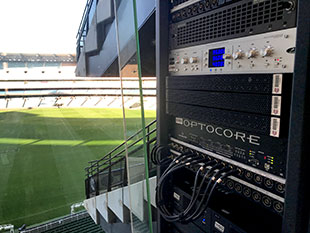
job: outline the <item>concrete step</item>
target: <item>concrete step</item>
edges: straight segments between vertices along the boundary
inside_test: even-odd
[[[133,214],[134,224],[135,228],[137,228],[137,232],[149,232],[143,230],[148,229],[147,224],[148,217],[146,185],[146,181],[144,179],[143,181],[137,182],[126,187],[120,188],[114,190],[85,200],[84,203],[86,209],[96,224],[100,224],[100,218],[103,218],[106,222],[111,224],[116,222],[120,222],[126,224],[130,221],[130,208]],[[156,207],[155,203],[155,199],[156,177],[151,177],[149,180],[150,185],[151,201],[152,206]]]
[[[123,197],[124,199],[124,188],[121,188],[114,190],[107,193],[108,201],[108,209],[110,209],[118,218],[121,222],[125,223],[129,222],[130,217],[130,213],[128,208],[123,204],[124,202]],[[97,203],[100,204],[102,203]]]

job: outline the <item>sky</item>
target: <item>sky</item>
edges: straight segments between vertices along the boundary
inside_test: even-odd
[[[76,45],[76,36],[81,19],[87,0],[0,0],[0,52],[15,53],[75,53]]]

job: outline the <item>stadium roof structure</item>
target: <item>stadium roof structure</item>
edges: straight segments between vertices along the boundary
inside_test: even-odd
[[[45,63],[52,62],[72,63],[76,63],[76,58],[75,54],[42,54],[36,53],[38,54],[18,53],[0,53],[0,62],[47,62]]]

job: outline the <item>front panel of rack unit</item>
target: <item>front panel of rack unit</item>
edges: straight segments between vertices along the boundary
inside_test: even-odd
[[[172,76],[187,75],[225,74],[240,73],[286,73],[293,72],[294,64],[294,55],[296,40],[296,28],[274,32],[214,43],[179,49],[171,50],[169,60],[169,71]]]

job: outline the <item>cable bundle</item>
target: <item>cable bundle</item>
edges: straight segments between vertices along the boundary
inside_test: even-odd
[[[171,162],[158,181],[158,184],[156,190],[156,202],[158,210],[161,214],[164,219],[169,222],[173,222],[178,221],[184,223],[196,220],[206,209],[210,201],[212,195],[218,184],[222,182],[224,178],[228,177],[230,175],[237,173],[237,170],[233,170],[215,161],[209,161],[207,162],[205,158],[202,158],[198,155],[191,153],[186,153],[178,156]],[[169,179],[173,173],[187,166],[200,164],[203,163],[200,167],[196,173],[194,181],[193,192],[191,196],[190,201],[187,207],[181,212],[177,214],[171,213],[168,209],[165,203],[164,188],[165,184]],[[198,183],[199,177],[204,170],[207,170],[202,179],[199,185]],[[205,188],[205,185],[207,180],[208,182]],[[199,197],[202,195],[200,199]]]
[[[160,156],[162,150],[166,150],[168,148],[164,146],[154,145],[153,149],[152,149],[150,154],[151,160],[155,165],[159,165],[166,161],[169,161],[169,158],[161,159]]]

